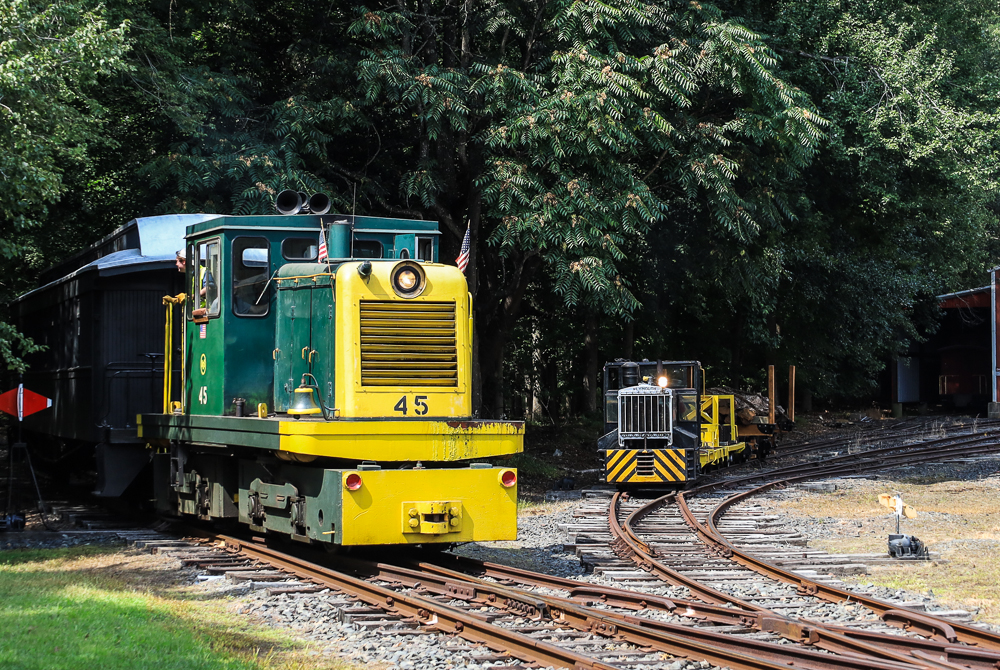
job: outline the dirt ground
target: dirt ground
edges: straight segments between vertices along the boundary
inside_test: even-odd
[[[888,534],[896,531],[895,516],[877,501],[880,494],[898,494],[919,513],[915,519],[902,519],[900,529],[903,533],[916,536],[928,545],[932,560],[923,562],[903,561],[887,565],[871,564],[869,574],[852,577],[855,583],[877,585],[934,597],[945,606],[971,611],[980,622],[1000,623],[1000,456],[972,462],[904,469],[878,479],[849,479],[833,480],[838,490],[830,492],[797,491],[792,495],[769,500],[766,496],[755,499],[780,513],[794,518],[801,531],[811,537],[809,546],[835,553],[886,553]]]

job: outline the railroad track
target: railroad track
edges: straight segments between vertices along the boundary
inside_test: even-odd
[[[747,498],[768,489],[833,473],[837,475],[999,449],[996,436],[979,433],[936,438],[920,447],[880,446],[844,458],[826,459],[831,469],[820,473],[814,466],[789,466],[718,481],[680,495],[667,495],[646,504],[617,495],[606,504],[595,502],[583,507],[575,545],[606,583],[588,583],[446,554],[429,559],[390,563],[345,556],[325,557],[321,566],[314,556],[291,555],[251,540],[210,534],[195,541],[165,541],[153,546],[205,571],[237,580],[263,582],[269,593],[332,597],[347,617],[368,628],[388,628],[404,634],[446,633],[493,650],[477,658],[508,664],[527,663],[574,668],[676,668],[675,659],[693,659],[731,668],[915,668],[919,669],[1000,668],[1000,635],[842,589],[834,579],[808,577],[798,564],[794,571],[781,563],[789,548],[769,548],[755,516],[737,509]],[[805,552],[809,561],[823,561],[815,552]],[[840,620],[847,611],[853,621]]]
[[[886,658],[938,667],[997,668],[1000,635],[847,590],[828,579],[812,577],[801,569],[794,570],[759,555],[764,552],[789,556],[789,550],[752,542],[761,538],[754,519],[723,519],[727,510],[768,489],[814,478],[859,474],[897,465],[932,462],[945,458],[1000,451],[996,430],[985,432],[942,437],[916,445],[898,444],[814,463],[786,467],[714,482],[687,492],[668,495],[641,505],[615,495],[608,510],[612,547],[617,554],[658,579],[685,589],[700,600],[759,613],[762,628],[836,652],[845,639],[891,652]],[[864,608],[857,618],[870,620],[866,631],[825,620],[831,603]],[[927,638],[918,639],[885,629],[889,626],[899,627]],[[790,538],[763,538],[766,543]]]
[[[845,435],[841,434],[834,437],[799,440],[791,439],[781,442],[772,458],[796,456],[802,454],[820,451],[832,452],[843,449],[867,450],[886,442],[912,440],[925,441],[941,433],[957,436],[963,433],[971,434],[1000,429],[1000,420],[958,418],[954,419],[923,420],[915,418],[910,418],[884,426],[854,430]]]
[[[819,653],[803,645],[783,645],[754,636],[756,618],[750,614],[702,603],[664,598],[622,589],[594,586],[563,578],[457,557],[439,557],[432,562],[413,562],[401,565],[339,557],[332,568],[248,540],[218,535],[202,538],[209,547],[169,543],[157,548],[171,550],[187,564],[249,579],[276,580],[269,589],[276,593],[315,592],[325,588],[334,589],[386,614],[375,623],[413,626],[414,630],[452,634],[523,661],[558,667],[583,668],[621,668],[660,667],[676,658],[705,660],[716,665],[742,669],[806,668],[819,670],[883,668],[893,670],[925,666],[902,662],[852,653],[837,655]],[[277,582],[291,578],[298,583]]]

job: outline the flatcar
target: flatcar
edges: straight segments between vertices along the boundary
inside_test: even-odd
[[[703,369],[698,361],[618,361],[606,363],[604,370],[604,431],[598,442],[599,453],[603,457],[605,481],[621,489],[652,488],[681,489],[695,483],[704,472],[754,458],[763,460],[773,448],[776,436],[785,427],[761,417],[742,423],[737,416],[736,397],[732,394],[710,394],[705,392]]]

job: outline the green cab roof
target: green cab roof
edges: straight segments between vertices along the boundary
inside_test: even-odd
[[[229,229],[242,230],[250,228],[289,231],[300,231],[319,232],[321,223],[328,228],[332,225],[350,225],[355,232],[388,233],[409,232],[431,234],[439,234],[438,221],[333,214],[323,215],[270,215],[236,216],[222,215],[187,226],[186,233],[187,238],[200,237],[208,233]]]

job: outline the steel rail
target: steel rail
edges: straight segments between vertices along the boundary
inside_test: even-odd
[[[869,443],[915,437],[927,432],[942,428],[951,431],[970,431],[975,433],[981,428],[989,429],[995,428],[1000,421],[992,420],[976,419],[969,423],[954,423],[947,426],[938,426],[925,424],[903,428],[899,425],[878,429],[868,432],[859,432],[850,436],[841,436],[810,441],[800,441],[782,444],[775,451],[776,456],[794,455],[809,451],[832,448],[860,442]]]
[[[909,435],[916,435],[929,429],[925,426],[916,427],[908,426],[904,428],[896,427],[879,428],[869,431],[856,431],[850,435],[841,434],[835,437],[806,440],[784,442],[774,451],[778,455],[784,455],[789,452],[794,453],[800,450],[807,450],[831,448],[861,441],[866,442],[897,438]]]
[[[637,610],[655,609],[688,617],[725,625],[755,626],[758,612],[742,608],[721,606],[698,601],[674,598],[600,585],[594,585],[570,579],[455,555],[443,554],[434,558],[434,563],[423,562],[414,564],[422,569],[433,571],[447,569],[446,564],[453,566],[453,570],[462,573],[472,573],[496,579],[503,585],[525,584],[567,592],[569,598],[584,602],[597,602],[625,609]]]
[[[842,448],[849,448],[853,446],[868,447],[889,441],[904,440],[919,440],[922,435],[926,436],[927,430],[915,430],[897,433],[889,433],[870,436],[862,438],[844,438],[827,444],[817,445],[797,445],[784,448],[777,452],[778,457],[797,456],[815,451],[821,451]],[[971,435],[982,434],[986,432],[975,428],[968,427],[961,430],[964,435]],[[989,430],[996,431],[995,426]],[[963,435],[956,435],[953,437],[960,437]]]
[[[758,493],[763,493],[792,479],[779,482],[773,482],[730,497],[714,508],[705,525],[700,523],[688,507],[683,494],[677,496],[678,505],[687,522],[705,542],[718,548],[721,554],[758,573],[795,586],[798,592],[804,595],[813,595],[829,602],[838,603],[849,600],[866,606],[877,614],[887,623],[918,632],[923,635],[952,643],[961,642],[1000,651],[1000,636],[974,627],[946,621],[932,615],[901,609],[895,605],[812,580],[780,567],[737,548],[717,528],[717,519],[728,507]]]
[[[495,651],[506,653],[529,662],[573,668],[584,668],[596,670],[619,670],[613,665],[607,664],[555,644],[538,640],[513,630],[494,625],[459,609],[422,597],[402,594],[272,549],[229,536],[213,535],[209,539],[225,542],[227,548],[253,558],[303,580],[334,588],[391,614],[407,616],[441,632],[455,634],[467,640],[480,643]]]
[[[753,474],[718,480],[688,490],[687,495],[746,485],[760,480],[781,478],[789,480],[800,475],[806,475],[811,478],[817,478],[848,474],[858,474],[869,471],[872,465],[881,467],[890,466],[899,461],[904,465],[916,462],[928,462],[969,453],[981,453],[997,449],[982,449],[983,442],[986,446],[997,443],[1000,433],[985,435],[981,434],[960,438],[946,438],[942,440],[955,443],[942,449],[940,444],[941,440],[924,443],[870,450],[862,453],[826,459],[821,462],[811,462],[764,471]],[[914,455],[932,447],[936,448],[932,453],[918,461],[911,460]],[[903,450],[901,454],[892,455],[892,452]],[[977,451],[969,451],[975,446]]]
[[[681,616],[724,625],[741,625],[780,635],[791,640],[801,641],[801,633],[793,629],[782,631],[780,623],[769,612],[754,612],[736,607],[726,607],[689,600],[666,597],[607,586],[587,585],[574,580],[454,555],[443,554],[434,558],[434,563],[414,563],[418,568],[435,572],[446,568],[445,563],[452,565],[456,571],[490,577],[508,585],[527,584],[567,592],[569,598],[587,603],[594,602],[631,610],[657,609]],[[934,654],[935,659],[943,657],[949,662],[984,670],[996,670],[1000,657],[1000,653],[931,640],[879,633],[823,623],[813,627],[821,636],[824,629],[892,650],[911,654],[915,652]]]
[[[1000,431],[992,431],[987,433],[976,433],[972,435],[944,438],[914,444],[886,447],[817,461],[781,467],[763,472],[756,476],[731,480],[719,480],[729,482],[747,479],[752,480],[789,473],[825,471],[831,469],[830,464],[840,463],[846,465],[876,459],[891,459],[934,448],[938,458],[961,454],[971,446],[1000,439]],[[706,490],[703,486],[690,490],[695,491]]]
[[[914,660],[897,654],[912,654],[916,651],[934,655],[921,657],[922,665],[952,668],[956,662],[962,667],[996,670],[1000,661],[1000,653],[927,640],[862,630],[804,620],[794,620],[769,611],[753,612],[735,607],[726,607],[602,586],[582,586],[576,581],[456,556],[451,559],[462,570],[479,571],[488,576],[517,584],[529,584],[568,591],[571,599],[593,602],[594,597],[602,604],[637,610],[658,609],[680,616],[727,625],[741,625],[777,635],[791,641],[838,653],[890,659],[894,657],[865,644],[897,653],[896,659],[910,663]],[[445,568],[439,559],[437,563],[420,563],[417,568],[457,579],[469,576]]]
[[[468,576],[455,573],[456,579],[443,578],[434,581],[431,573],[381,564],[375,577],[466,601],[473,601],[536,620],[547,619],[556,624],[631,643],[642,648],[710,662],[740,670],[780,670],[792,667],[804,670],[911,670],[915,667],[931,667],[952,670],[956,667],[940,663],[930,666],[856,656],[832,656],[760,642],[728,638],[724,635],[585,607],[568,598],[546,597],[476,580],[471,583]],[[483,644],[496,651],[505,652],[529,662],[568,667],[611,670],[617,667],[587,656],[487,622],[460,609],[421,596],[405,595],[352,576],[270,548],[229,536],[205,534],[202,538],[214,542],[224,542],[227,550],[236,552],[302,580],[334,588],[391,614],[407,616],[423,622],[425,626]],[[358,559],[340,559],[358,565]],[[758,656],[746,653],[751,646]]]
[[[899,608],[892,604],[812,580],[780,567],[735,547],[717,528],[717,519],[731,506],[749,497],[789,483],[816,478],[816,472],[783,478],[731,496],[719,503],[712,511],[703,525],[686,504],[686,495],[693,493],[720,488],[721,482],[676,495],[678,506],[686,522],[704,542],[715,549],[717,553],[765,576],[793,585],[804,595],[813,595],[829,602],[837,603],[852,600],[868,607],[889,624],[920,632],[920,634],[953,643],[960,642],[1000,651],[1000,636],[971,626],[945,621],[940,618]],[[927,449],[922,445],[909,453],[882,459],[872,463],[856,464],[850,468],[853,473],[859,464],[883,468],[886,462],[904,459],[907,464],[939,460],[943,456],[940,450],[920,457],[919,452]],[[1000,451],[1000,444],[993,443],[987,450],[977,446],[977,454],[986,451]],[[843,468],[833,468],[820,474],[831,476],[843,472]],[[725,487],[731,486],[733,482],[726,482]],[[966,444],[964,450],[970,449]]]
[[[632,531],[627,520],[624,526],[618,522],[617,513],[621,500],[620,491],[612,499],[609,510],[608,520],[613,538],[610,546],[613,552],[621,558],[631,560],[644,570],[652,573],[662,580],[672,585],[686,587],[692,594],[708,603],[720,605],[734,604],[743,609],[755,612],[764,612],[769,610],[749,603],[737,602],[725,593],[704,585],[696,580],[689,578],[656,560],[654,550]],[[675,495],[671,493],[653,502],[656,502]]]
[[[696,586],[691,592],[715,604],[725,603],[756,612],[763,627],[766,620],[778,634],[795,634],[794,628],[782,630],[776,623],[789,620],[779,615],[767,618],[766,609],[740,600],[699,584],[662,564],[654,558],[656,552],[633,531],[632,524],[666,503],[674,494],[667,494],[634,511],[622,526],[618,521],[621,493],[615,495],[609,510],[609,522],[615,539],[613,548],[621,556],[630,558],[641,567],[672,584],[687,586],[694,582]],[[941,663],[951,667],[951,660],[960,663],[959,667],[1000,668],[996,653],[926,639],[910,645],[900,644],[895,637],[871,632],[857,631],[815,622],[806,622],[814,630],[840,634],[886,649],[898,650],[902,645],[913,658],[930,664]],[[974,628],[942,621],[931,616],[898,609],[890,603],[880,603],[881,607],[873,608],[887,623],[918,630],[924,635],[944,640],[948,643],[961,642],[999,649],[1000,637]],[[930,449],[926,444],[911,445],[906,457],[908,463],[932,461],[957,451],[969,450],[969,443],[982,442],[985,438],[977,436],[944,453],[939,449],[919,460],[913,460],[913,452]],[[826,588],[833,588],[788,572],[786,582],[796,585],[804,595],[818,595]],[[691,516],[685,520],[702,536],[707,532],[689,510],[682,494],[678,498],[683,512]],[[721,543],[708,541],[708,546],[713,547],[725,557],[732,557],[734,548],[727,540]],[[730,480],[699,487],[695,492],[733,486],[734,481]],[[834,602],[868,600],[842,590]],[[870,466],[883,466],[886,461],[895,458],[867,459]],[[812,471],[793,480],[815,479],[817,472]],[[761,560],[744,553],[749,562]],[[744,478],[754,482],[761,476]],[[849,470],[855,471],[857,463]]]
[[[776,634],[795,642],[802,642],[840,653],[855,653],[877,658],[898,659],[900,654],[911,654],[913,648],[905,643],[905,639],[887,635],[879,637],[876,632],[866,636],[854,635],[854,631],[840,627],[832,627],[820,622],[804,619],[796,620],[774,612],[762,606],[751,603],[704,585],[670,568],[655,558],[655,551],[641,540],[634,545],[628,544],[629,548],[638,547],[638,552],[627,556],[634,562],[672,584],[686,586],[694,583],[697,595],[706,594],[720,604],[728,604],[746,613],[746,623],[766,632]],[[612,500],[609,521],[613,518],[627,544],[635,534],[631,526],[639,516],[644,516],[674,497],[674,493],[668,494],[633,512],[623,525],[617,524],[617,507],[620,503],[620,492]],[[947,660],[951,646],[938,644],[932,647],[938,656],[933,658],[907,659],[924,667],[954,667]],[[1000,655],[990,654],[990,663],[1000,663]],[[640,546],[645,546],[648,553],[644,553]]]
[[[800,631],[796,638],[828,651],[838,651],[840,655],[819,654],[793,645],[782,645],[717,633],[707,629],[662,622],[615,612],[593,609],[570,598],[532,593],[488,582],[432,564],[421,564],[415,569],[348,558],[345,562],[357,570],[383,581],[396,582],[438,594],[500,608],[519,615],[548,620],[582,631],[615,638],[693,660],[704,660],[731,667],[791,667],[815,670],[909,669],[928,666],[911,657],[877,648],[875,657],[869,653],[869,645],[848,640],[835,648],[825,647],[808,625],[794,624]],[[946,664],[932,664],[934,668],[956,667]],[[747,664],[746,657],[754,658],[753,663]]]

